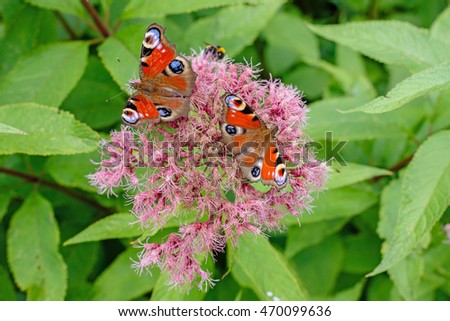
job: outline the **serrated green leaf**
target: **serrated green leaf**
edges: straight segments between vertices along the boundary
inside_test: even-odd
[[[93,300],[131,300],[150,292],[155,285],[159,277],[159,270],[156,268],[151,270],[152,275],[145,273],[140,274],[132,268],[132,259],[136,257],[139,250],[134,248],[129,248],[118,256],[102,273],[95,281],[93,287]]]
[[[194,286],[188,293],[179,289],[168,286],[170,278],[167,272],[162,272],[159,277],[157,281],[151,296],[151,301],[201,301],[207,293],[203,291]]]
[[[264,30],[263,35],[269,43],[275,46],[281,46],[289,48],[298,54],[300,58],[308,62],[320,59],[320,53],[318,40],[316,36],[309,30],[301,17],[288,13],[279,13],[273,18]]]
[[[190,13],[195,11],[226,6],[244,4],[255,5],[267,2],[267,0],[211,0],[207,1],[201,0],[191,0],[189,1],[179,0],[151,1],[131,0],[123,12],[122,19],[140,18],[159,17],[174,14]]]
[[[137,224],[131,224],[133,221],[130,213],[117,213],[117,214],[113,214],[99,220],[68,240],[64,242],[65,246],[73,244],[103,240],[108,239],[122,238],[135,237],[139,236],[143,233]]]
[[[392,172],[387,170],[355,163],[348,163],[344,166],[337,164],[332,166],[334,170],[332,170],[327,181],[326,187],[330,189],[340,188],[345,186],[354,184],[362,181],[370,179],[377,176],[381,176],[392,175]]]
[[[93,192],[97,190],[96,188],[90,185],[87,175],[95,171],[96,167],[92,162],[100,157],[98,151],[92,151],[94,152],[74,155],[64,155],[50,156],[45,165],[47,173],[59,184],[65,186],[79,188],[89,192]]]
[[[22,291],[28,291],[29,299],[42,300],[63,300],[66,291],[67,281],[67,269],[63,259],[58,250],[59,244],[59,232],[51,204],[45,199],[34,191],[25,201],[13,216],[7,234],[7,243],[8,261],[16,283],[20,287]]]
[[[414,72],[437,64],[443,63],[447,61],[450,53],[450,48],[441,42],[435,41],[430,39],[428,30],[416,27],[411,24],[397,21],[366,21],[364,22],[354,22],[338,25],[309,25],[310,29],[317,34],[330,40],[346,46],[367,56],[384,63],[404,65]]]
[[[430,32],[431,37],[447,43],[450,45],[449,31],[450,29],[450,6],[449,6],[440,14],[431,27]]]
[[[380,218],[378,223],[377,232],[380,237],[387,240],[391,240],[396,224],[401,195],[401,179],[397,179],[391,181],[388,185],[384,187],[381,196],[381,202],[380,210],[379,214]]]
[[[198,20],[191,25],[186,31],[185,38],[189,39],[191,47],[195,48],[200,47],[204,47],[204,42],[215,44],[219,44],[225,48],[229,56],[233,56],[247,46],[251,45],[262,30],[266,26],[285,0],[275,0],[261,4],[250,6],[234,6],[225,8],[220,10],[214,14]]]
[[[8,121],[10,125],[25,131],[28,135],[0,135],[0,154],[5,154],[22,153],[36,155],[63,154],[72,154],[88,152],[96,149],[99,137],[97,133],[85,125],[74,119],[72,115],[54,108],[31,103],[23,103],[0,106],[0,122]]]
[[[440,93],[435,103],[434,112],[434,116],[432,122],[433,127],[431,131],[436,132],[440,130],[450,128],[450,108],[447,107],[450,106],[450,90],[445,90]]]
[[[8,74],[4,77],[0,83],[0,104],[16,103],[23,102],[32,102],[58,107],[80,79],[84,71],[86,65],[88,52],[88,42],[71,42],[69,43],[58,43],[42,46],[34,50],[28,55],[20,60]]]
[[[424,270],[424,264],[423,257],[419,255],[410,255],[401,261],[396,264],[387,271],[396,288],[400,295],[406,300],[418,300],[419,298],[418,288],[421,281]]]
[[[289,259],[297,254],[297,253],[306,248],[317,244],[330,235],[333,234],[341,229],[350,218],[339,218],[335,219],[326,221],[307,224],[303,222],[299,228],[292,226],[288,232],[286,246],[285,250],[285,254]]]
[[[87,16],[86,11],[79,0],[66,0],[62,1],[58,0],[25,0],[25,2],[29,3],[35,6],[51,10],[55,10],[66,13],[72,14],[79,17],[84,18]]]
[[[60,108],[74,114],[76,118],[95,129],[103,128],[114,125],[120,121],[121,110],[125,104],[126,94],[125,95],[113,80],[108,72],[96,56],[90,56],[85,73],[75,88],[64,101]]]
[[[450,64],[444,64],[429,68],[420,72],[414,74],[399,83],[384,96],[379,97],[363,106],[348,110],[346,111],[349,112],[362,111],[368,113],[382,113],[394,110],[403,106],[414,99],[431,93],[437,91],[441,91],[450,88]]]
[[[297,275],[293,271],[286,258],[271,245],[268,240],[261,236],[249,235],[242,235],[239,239],[239,244],[236,249],[237,253],[229,256],[230,268],[232,268],[232,274],[239,284],[244,287],[250,287],[258,296],[262,300],[303,300],[307,298],[308,294]]]
[[[364,140],[384,138],[406,138],[406,132],[396,123],[376,116],[363,113],[342,113],[337,110],[347,110],[363,104],[368,100],[355,97],[342,97],[340,98],[332,98],[316,102],[309,105],[310,111],[308,115],[309,121],[306,132],[314,141],[321,141],[326,139],[326,133],[331,131],[333,140],[337,141],[354,140]]]
[[[331,220],[338,218],[350,218],[360,213],[374,205],[377,201],[377,194],[366,188],[353,186],[351,187],[345,187],[326,191],[322,193],[316,198],[312,204],[313,208],[311,212],[299,216],[300,224],[306,224]],[[286,217],[286,224],[293,225],[298,225],[297,218],[291,215]]]
[[[335,235],[332,235],[316,245],[305,249],[297,254],[292,260],[295,263],[296,271],[303,282],[305,287],[313,299],[325,296],[330,294],[336,283],[344,258],[344,250],[342,242],[339,236]],[[324,253],[328,253],[325,255],[320,255]]]
[[[387,243],[387,248],[382,261],[369,275],[374,275],[387,270],[407,256],[422,240],[431,230],[433,226],[442,215],[448,206],[450,199],[450,131],[442,131],[431,136],[420,146],[413,159],[406,169],[402,182],[401,191],[401,201],[395,227],[391,241]]]
[[[26,135],[27,133],[21,130],[14,127],[10,126],[6,124],[0,123],[0,134],[13,134]]]

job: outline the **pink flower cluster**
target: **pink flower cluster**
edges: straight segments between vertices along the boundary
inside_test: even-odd
[[[309,208],[312,192],[321,188],[327,176],[326,164],[316,160],[312,152],[308,151],[303,130],[306,123],[307,109],[297,89],[285,85],[278,80],[260,80],[257,69],[252,66],[236,63],[226,59],[219,61],[205,54],[194,54],[191,59],[193,69],[197,74],[196,87],[191,97],[191,108],[188,119],[180,119],[171,123],[151,125],[136,130],[125,126],[120,131],[112,133],[109,141],[104,142],[102,160],[97,172],[90,176],[91,183],[99,188],[100,192],[114,193],[114,189],[120,187],[125,189],[133,204],[132,212],[144,228],[156,230],[163,228],[169,220],[181,222],[178,232],[170,234],[163,243],[142,243],[143,250],[135,267],[139,269],[157,266],[168,274],[173,285],[190,287],[193,283],[202,289],[212,283],[212,275],[202,267],[202,260],[210,254],[213,258],[219,252],[223,252],[228,240],[236,246],[240,234],[253,233],[257,234],[281,228],[284,214],[298,215]],[[276,141],[288,168],[289,185],[281,191],[245,181],[235,160],[229,153],[222,153],[220,124],[222,120],[222,103],[220,98],[225,91],[238,95],[262,118],[268,128],[277,127]],[[181,224],[182,220],[190,223]]]

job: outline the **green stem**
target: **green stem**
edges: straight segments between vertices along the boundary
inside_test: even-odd
[[[51,188],[67,195],[79,201],[89,205],[94,208],[104,213],[112,213],[113,210],[102,205],[87,197],[81,193],[71,189],[67,188],[56,183],[42,178],[37,176],[6,168],[0,166],[0,172],[7,175],[17,177],[25,181],[32,183],[40,184]]]
[[[88,13],[92,18],[95,24],[102,36],[106,38],[110,36],[111,34],[108,28],[105,23],[104,23],[100,17],[100,16],[96,10],[89,1],[90,0],[81,0],[82,5],[84,6]]]

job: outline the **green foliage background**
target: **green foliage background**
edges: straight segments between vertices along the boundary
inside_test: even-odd
[[[0,5],[0,300],[270,300],[276,297],[283,300],[323,299],[344,300],[448,300],[450,296],[450,247],[443,226],[450,221],[450,13],[449,2],[442,0],[308,0],[194,0],[137,1],[105,0],[90,1],[102,22],[97,24],[80,0],[4,0]],[[268,238],[241,238],[239,247],[228,249],[215,265],[209,260],[209,268],[220,282],[207,292],[193,290],[187,294],[166,287],[167,276],[154,269],[151,275],[138,276],[129,266],[138,251],[129,244],[143,232],[127,223],[132,220],[123,199],[100,196],[84,177],[96,169],[90,160],[98,160],[97,144],[99,139],[120,126],[120,114],[127,95],[120,95],[129,79],[137,76],[138,56],[144,30],[153,21],[167,27],[167,36],[184,53],[202,48],[205,42],[223,45],[232,58],[260,63],[265,77],[271,74],[302,89],[310,107],[308,134],[314,140],[328,146],[347,141],[340,153],[348,167],[330,161],[333,168],[326,190],[316,197],[313,212],[304,214],[299,220],[288,218],[286,231]],[[171,231],[170,227],[151,237],[157,241]],[[330,159],[329,148],[319,151],[321,159]]]

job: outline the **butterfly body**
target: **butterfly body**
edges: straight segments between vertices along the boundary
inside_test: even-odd
[[[276,128],[269,129],[250,107],[239,97],[233,94],[227,93],[222,96],[223,108],[223,122],[221,126],[222,140],[230,151],[234,154],[239,164],[241,170],[244,177],[252,182],[260,181],[266,185],[271,185],[279,190],[286,186],[288,179],[286,167],[274,139]]]
[[[132,126],[136,126],[144,122],[153,123],[161,121],[173,121],[180,117],[186,116],[189,109],[189,99],[195,85],[195,75],[188,60],[185,57],[177,55],[176,46],[168,41],[164,34],[164,28],[157,24],[153,24],[148,27],[142,43],[140,57],[140,75],[139,80],[130,83],[130,87],[134,92],[127,102],[122,114],[122,118],[125,123]]]

